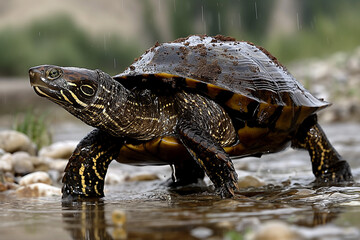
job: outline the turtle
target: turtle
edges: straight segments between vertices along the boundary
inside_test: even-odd
[[[30,68],[29,73],[31,85],[36,93],[58,104],[76,117],[94,128],[88,135],[81,140],[69,160],[63,178],[62,198],[100,198],[104,196],[104,180],[110,161],[115,160],[121,163],[141,166],[152,165],[170,165],[173,170],[171,186],[177,187],[198,182],[207,174],[215,188],[215,193],[224,198],[233,197],[238,189],[236,171],[231,159],[250,156],[262,157],[261,155],[280,151],[290,146],[296,149],[303,149],[309,152],[315,177],[315,183],[326,184],[348,183],[353,181],[350,166],[332,146],[317,120],[317,113],[331,104],[315,97],[298,82],[280,62],[266,50],[250,42],[240,41],[230,37],[220,36],[194,35],[161,44],[157,43],[138,58],[122,73],[112,76],[100,70],[92,70],[74,67],[61,67],[53,65],[43,65]]]

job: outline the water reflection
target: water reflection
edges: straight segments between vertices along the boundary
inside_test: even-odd
[[[324,225],[334,222],[343,212],[345,208],[337,203],[338,199],[327,199],[326,195],[329,190],[324,188],[317,192],[307,189],[309,194],[300,196],[298,192],[304,190],[293,188],[289,189],[271,186],[249,189],[240,193],[233,199],[222,200],[206,191],[201,193],[196,189],[194,194],[189,194],[188,190],[183,192],[163,192],[158,195],[162,197],[154,197],[149,192],[140,199],[124,200],[106,199],[102,201],[66,202],[62,203],[62,216],[64,227],[70,234],[73,239],[134,239],[138,238],[153,239],[195,239],[192,233],[200,227],[207,229],[212,235],[212,239],[222,239],[227,232],[233,230],[241,232],[247,229],[256,229],[263,223],[270,220],[280,220],[299,227],[303,227],[311,229],[317,226]],[[112,217],[118,208],[126,210],[127,225],[116,225]],[[324,203],[317,197],[324,193]],[[316,200],[310,200],[316,195]]]
[[[62,213],[64,224],[65,222],[65,228],[70,234],[73,239],[113,239],[112,235],[107,232],[108,225],[105,217],[104,202],[100,200],[93,200],[95,201],[72,202],[62,202],[63,215]],[[126,239],[126,233],[124,230],[124,235]]]

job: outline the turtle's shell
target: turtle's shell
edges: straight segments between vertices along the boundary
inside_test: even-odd
[[[318,109],[328,106],[330,104],[311,95],[268,51],[249,42],[241,42],[231,38],[220,36],[213,37],[203,36],[191,36],[168,43],[157,44],[146,52],[121,74],[113,77],[125,85],[137,82],[133,80],[139,77],[150,79],[152,75],[156,81],[169,79],[178,86],[193,88],[206,95],[223,103],[232,109],[243,111],[249,103],[254,102],[277,106],[303,106]]]

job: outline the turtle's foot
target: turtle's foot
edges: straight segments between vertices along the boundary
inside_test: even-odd
[[[239,190],[238,187],[237,183],[236,178],[232,178],[232,179],[226,182],[222,185],[218,187],[216,187],[216,191],[218,195],[220,195],[221,198],[233,198],[235,195],[234,191]]]
[[[73,187],[65,183],[62,188],[62,200],[66,202],[70,202],[79,201],[87,199],[99,199],[105,196],[103,195],[105,194],[84,194],[83,191],[77,188],[73,188]]]
[[[352,183],[354,182],[350,167],[347,161],[343,160],[337,162],[333,165],[329,167],[326,171],[316,178],[315,183],[317,185],[328,185],[345,184]]]

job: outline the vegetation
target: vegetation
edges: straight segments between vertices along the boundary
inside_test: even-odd
[[[21,118],[18,116],[14,124],[13,129],[20,132],[24,133],[26,135],[37,145],[38,149],[39,149],[44,146],[50,145],[52,141],[52,137],[49,131],[48,130],[48,124],[46,120],[47,114],[44,114],[40,115],[35,113],[31,111],[27,111],[27,112],[23,118]]]
[[[21,29],[5,29],[0,32],[0,75],[10,76],[15,75],[25,76],[28,68],[36,65],[47,64],[51,64],[63,66],[76,66],[90,68],[94,69],[99,68],[111,74],[121,72],[135,58],[138,53],[135,47],[125,45],[117,36],[102,36],[98,38],[92,38],[83,30],[76,26],[69,16],[58,16],[45,21],[39,21]]]
[[[290,34],[272,34],[274,28],[282,29],[282,27],[271,24],[276,12],[277,1],[273,0],[174,0],[172,1],[159,1],[162,5],[164,16],[168,18],[169,28],[171,39],[162,39],[160,33],[164,31],[156,23],[155,19],[159,11],[154,4],[143,0],[144,10],[138,13],[143,14],[143,31],[138,33],[138,41],[127,45],[115,32],[92,38],[89,33],[74,23],[71,16],[63,15],[46,20],[42,19],[22,28],[8,28],[0,31],[0,75],[11,76],[17,75],[25,76],[28,68],[32,66],[44,63],[69,66],[79,66],[89,68],[99,68],[111,74],[119,73],[144,51],[142,39],[148,39],[154,43],[167,41],[193,34],[203,34],[214,35],[221,34],[235,37],[240,40],[246,40],[265,47],[282,62],[288,62],[295,59],[326,56],[336,51],[350,51],[360,44],[360,31],[358,25],[360,21],[360,1],[354,0],[338,1],[334,0],[302,1],[288,1],[296,7],[297,13],[285,21],[297,21],[298,27]]]

